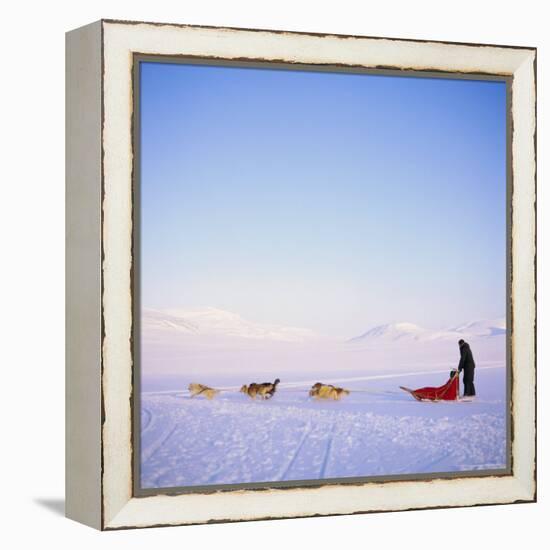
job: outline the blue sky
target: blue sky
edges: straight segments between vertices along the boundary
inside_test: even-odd
[[[504,82],[218,67],[143,62],[141,70],[141,214],[142,306],[156,308],[190,308],[210,306],[230,310],[254,321],[306,327],[337,336],[353,336],[376,324],[406,320],[436,329],[471,320],[501,316],[505,314],[506,90]]]

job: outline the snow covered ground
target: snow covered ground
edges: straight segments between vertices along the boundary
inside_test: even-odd
[[[497,469],[506,468],[506,412],[505,325],[503,319],[473,322],[441,330],[429,330],[407,322],[372,327],[359,336],[342,339],[322,337],[306,329],[254,324],[233,313],[209,308],[201,310],[144,311],[142,316],[141,439],[141,481],[144,488],[283,481]],[[441,385],[447,381],[450,369],[458,365],[459,353],[457,339],[465,338],[471,345],[477,365],[475,382],[479,395],[473,403],[419,403],[398,386],[416,387]],[[338,402],[317,402],[308,397],[308,389],[317,381],[336,384],[351,390],[351,394]],[[270,381],[278,377],[282,382],[271,401],[254,401],[238,391],[242,383]],[[226,389],[212,401],[188,397],[187,386],[191,381]]]
[[[330,378],[353,392],[340,402],[317,402],[308,397],[307,388],[312,380],[281,383],[279,392],[270,401],[253,401],[235,388],[222,393],[213,401],[197,398],[191,399],[185,391],[145,392],[142,397],[142,487],[146,488],[388,475],[506,468],[505,370],[501,364],[477,368],[476,381],[480,394],[474,402],[430,403],[418,402],[397,387],[401,385],[416,387],[446,382],[447,371],[376,378],[358,376],[341,380]]]

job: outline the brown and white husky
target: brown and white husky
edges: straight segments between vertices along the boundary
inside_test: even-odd
[[[276,391],[277,386],[280,382],[279,377],[273,382],[267,382],[259,384],[257,383],[252,383],[248,385],[244,385],[240,388],[240,392],[244,393],[253,399],[255,399],[257,395],[263,399],[268,399],[272,397]]]
[[[350,391],[346,389],[340,387],[336,387],[332,385],[325,384],[319,383],[314,384],[310,390],[309,395],[317,399],[325,399],[340,400],[343,395],[349,395]]]

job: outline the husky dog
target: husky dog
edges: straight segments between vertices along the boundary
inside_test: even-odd
[[[317,395],[320,389],[323,385],[323,384],[318,382],[313,385],[309,392],[309,396],[312,397]]]
[[[267,382],[260,384],[259,393],[264,399],[268,399],[273,397],[274,393],[276,392],[277,386],[280,382],[280,380],[278,377],[273,383]]]
[[[188,389],[190,393],[192,398],[199,395],[204,395],[210,400],[214,398],[219,392],[219,390],[197,383],[189,383]]]
[[[315,383],[309,391],[309,395],[317,399],[325,399],[340,400],[343,395],[349,395],[350,391],[341,387],[337,387],[330,385],[319,383]]]
[[[260,384],[256,383],[252,383],[248,385],[244,385],[240,388],[240,392],[245,393],[254,400],[258,395],[263,399],[269,399],[273,396],[276,391],[277,386],[280,382],[279,377],[273,382],[265,382]]]
[[[259,385],[256,383],[252,383],[248,385],[244,385],[240,388],[240,392],[246,394],[254,400],[258,392]]]

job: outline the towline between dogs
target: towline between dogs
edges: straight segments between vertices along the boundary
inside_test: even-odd
[[[328,384],[347,384],[352,386],[348,388],[353,393],[362,393],[374,395],[383,395],[389,392],[401,393],[397,389],[400,384],[396,384],[394,388],[380,392],[380,391],[373,389],[372,382],[386,380],[406,378],[410,377],[429,376],[437,380],[437,376],[444,373],[448,375],[449,368],[436,370],[370,375],[349,377],[325,378],[324,381]],[[303,381],[280,382],[277,389],[277,393],[307,393],[318,380],[301,380]],[[145,391],[141,394],[156,394],[160,395],[165,394],[189,395],[189,389],[181,389]],[[237,385],[233,386],[217,386],[213,389],[221,393],[239,393],[241,386]],[[490,364],[477,367],[478,372],[493,369],[502,369],[502,364]],[[354,386],[358,382],[367,382],[371,383],[369,388]]]

